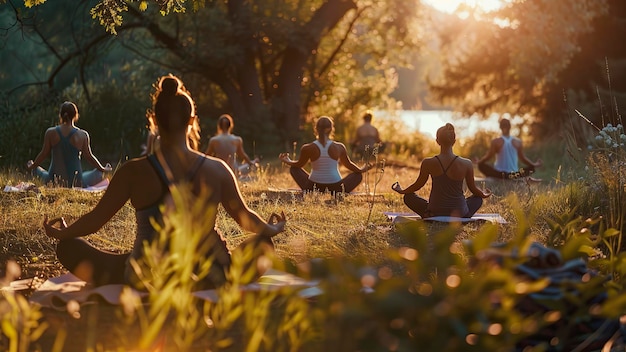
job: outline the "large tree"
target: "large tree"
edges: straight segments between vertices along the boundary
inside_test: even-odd
[[[357,0],[213,0],[185,2],[170,0],[164,1],[104,0],[99,2],[79,1],[81,5],[90,4],[91,14],[111,33],[107,39],[103,30],[78,44],[75,51],[58,56],[57,67],[70,60],[116,41],[142,60],[180,74],[204,91],[191,93],[217,100],[224,100],[240,126],[249,128],[241,134],[253,135],[261,131],[278,131],[276,141],[291,142],[299,138],[302,125],[310,114],[326,114],[338,117],[367,104],[383,104],[396,84],[394,67],[405,65],[418,45],[417,27],[418,1],[393,0],[385,1]],[[38,1],[26,0],[24,5],[45,7],[66,0]],[[54,69],[45,81],[52,85],[59,70]],[[39,32],[43,42],[48,43],[48,34]],[[49,51],[58,53],[52,44]]]
[[[447,103],[464,112],[486,114],[493,112],[535,115],[542,127],[541,132],[547,135],[553,133],[563,125],[560,117],[567,114],[563,108],[563,91],[572,88],[591,87],[587,72],[591,70],[596,77],[598,72],[597,59],[610,53],[604,49],[595,53],[595,58],[582,64],[577,61],[588,41],[603,42],[611,39],[594,34],[595,27],[610,17],[609,2],[617,4],[621,0],[512,0],[499,10],[488,13],[482,13],[474,9],[464,9],[463,19],[450,15],[449,25],[441,28],[442,74],[429,82],[435,99]],[[575,87],[566,86],[581,77],[587,77]]]

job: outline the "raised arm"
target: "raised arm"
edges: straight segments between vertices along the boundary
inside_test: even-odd
[[[90,137],[87,131],[81,130],[84,135],[84,137],[81,150],[82,154],[87,161],[101,171],[110,171],[111,167],[108,163],[105,168],[100,162],[93,154],[90,145]]]
[[[430,168],[430,163],[428,158],[422,161],[419,174],[415,182],[406,188],[404,189],[400,186],[398,182],[397,182],[392,185],[392,189],[397,192],[401,194],[407,194],[414,193],[421,189],[426,183],[431,173]]]
[[[279,158],[282,162],[290,166],[295,167],[303,167],[308,163],[312,156],[312,152],[313,152],[312,148],[317,148],[311,144],[304,144],[300,150],[300,159],[293,160],[289,157],[289,153],[280,153]]]
[[[490,146],[488,150],[483,157],[475,161],[478,164],[486,162],[492,159],[497,153],[498,149],[496,141],[496,139],[493,139],[490,144]]]
[[[32,163],[29,162],[27,165],[27,169],[32,170],[41,164],[45,159],[49,157],[51,150],[51,134],[55,131],[52,129],[48,129],[44,135],[44,140],[43,145],[41,150]]]
[[[483,198],[488,198],[493,193],[488,189],[482,190],[477,187],[475,183],[474,174],[474,170],[471,161],[467,160],[466,170],[465,175],[465,181],[468,188],[472,193],[474,195]]]
[[[205,154],[211,156],[215,156],[215,145],[216,141],[214,138],[211,138],[210,137],[209,142],[206,152],[205,150]]]
[[[274,213],[270,216],[270,220],[276,217],[276,223],[269,224],[261,218],[256,212],[252,210],[245,204],[232,171],[224,162],[223,164],[223,170],[220,170],[221,188],[221,203],[228,214],[245,230],[261,235],[270,237],[284,231],[285,222],[284,213],[281,217]]]
[[[362,167],[357,166],[348,156],[346,148],[344,144],[338,142],[334,142],[337,147],[339,148],[340,152],[339,159],[340,163],[350,170],[356,173],[364,173],[374,166],[370,164],[366,164]]]
[[[132,176],[134,172],[125,164],[116,172],[103,196],[95,207],[89,212],[82,216],[69,226],[58,228],[52,226],[57,222],[65,223],[64,218],[55,219],[48,221],[47,216],[44,220],[44,228],[48,236],[61,240],[84,236],[97,232],[105,224],[109,221],[130,198],[131,188],[129,180]]]
[[[518,158],[520,160],[526,165],[532,166],[535,167],[540,167],[544,164],[543,163],[541,159],[539,159],[535,162],[531,161],[525,154],[523,150],[523,144],[521,140],[517,139],[515,140],[516,144],[515,146],[517,150]]]
[[[243,141],[241,137],[237,137],[237,150],[236,152],[239,157],[244,159],[245,162],[249,164],[254,164],[254,163],[245,152],[243,148]]]

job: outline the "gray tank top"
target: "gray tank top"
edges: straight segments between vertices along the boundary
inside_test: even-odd
[[[82,187],[82,169],[80,157],[80,150],[70,143],[70,138],[79,130],[75,128],[66,136],[62,135],[60,126],[56,126],[55,129],[61,140],[51,148],[51,161],[49,169],[49,179],[44,182],[58,182],[64,186],[69,187]]]
[[[143,256],[144,252],[144,241],[151,242],[158,238],[158,233],[154,228],[151,221],[152,219],[159,224],[163,224],[163,215],[161,212],[161,207],[164,203],[169,193],[169,188],[171,183],[167,177],[164,168],[153,153],[146,157],[157,174],[165,190],[159,199],[153,204],[141,209],[136,209],[135,213],[137,229],[137,233],[129,259],[133,258],[137,260]],[[214,229],[206,236],[205,241],[210,241],[212,248],[208,249],[215,254],[215,260],[217,265],[212,266],[210,272],[208,279],[217,286],[219,282],[225,280],[224,269],[230,265],[230,258],[226,243],[219,233]],[[188,181],[192,181],[206,159],[203,157],[198,157],[185,179]],[[135,274],[131,265],[128,261],[125,268],[125,278],[127,283],[134,283]]]
[[[463,190],[463,180],[459,181],[448,178],[447,171],[453,163],[458,159],[457,155],[447,167],[444,167],[438,156],[435,156],[439,163],[443,171],[442,175],[432,177],[432,185],[428,207],[429,216],[448,216],[453,215],[463,217],[469,211]]]

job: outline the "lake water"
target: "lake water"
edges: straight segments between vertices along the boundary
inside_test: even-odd
[[[499,114],[493,114],[486,118],[480,118],[477,116],[464,117],[450,111],[442,110],[397,110],[394,114],[384,111],[380,111],[374,112],[375,119],[400,119],[406,126],[410,130],[417,131],[435,138],[437,129],[443,126],[447,123],[452,123],[455,127],[457,138],[463,138],[470,137],[480,130],[498,132],[499,128],[498,123],[500,116]]]

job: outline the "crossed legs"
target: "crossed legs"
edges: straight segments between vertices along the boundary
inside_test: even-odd
[[[414,193],[410,193],[404,195],[403,199],[405,204],[412,210],[423,218],[427,217],[434,216],[433,214],[429,214],[428,209],[428,201]],[[483,199],[477,196],[472,195],[466,199],[467,204],[468,208],[468,212],[462,216],[467,218],[472,217],[478,210],[482,205]]]
[[[349,193],[353,191],[361,182],[363,178],[362,174],[358,173],[350,173],[339,182],[331,184],[321,184],[313,182],[309,179],[309,174],[301,168],[295,167],[291,167],[289,172],[298,185],[303,191],[310,191],[314,190],[325,191],[329,191],[332,193],[342,192]]]

